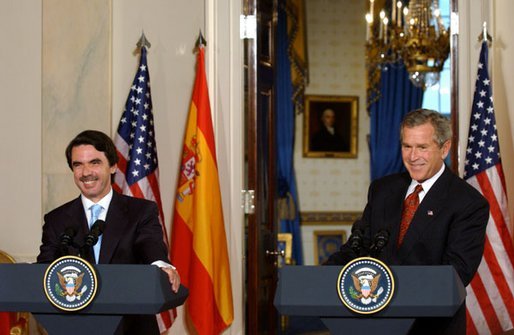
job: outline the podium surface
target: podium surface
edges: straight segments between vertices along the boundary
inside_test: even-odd
[[[390,266],[395,282],[395,292],[388,306],[375,314],[363,315],[353,312],[346,307],[340,299],[338,293],[338,276],[344,266],[285,266],[279,270],[279,278],[274,303],[279,312],[284,315],[309,316],[319,316],[333,334],[338,334],[337,328],[343,328],[349,333],[349,328],[362,331],[363,327],[369,331],[374,328],[383,333],[397,334],[406,333],[416,318],[439,317],[452,317],[465,301],[466,292],[458,275],[452,266]]]
[[[33,313],[36,319],[43,324],[50,334],[67,333],[72,326],[75,334],[88,334],[89,328],[94,327],[96,333],[102,333],[99,329],[111,329],[104,332],[113,334],[124,315],[136,314],[141,315],[152,315],[182,305],[188,296],[188,289],[182,286],[177,293],[172,292],[167,276],[158,266],[148,265],[134,265],[100,264],[94,266],[99,284],[96,296],[92,302],[82,310],[74,312],[64,312],[55,307],[47,300],[44,290],[43,279],[49,264],[0,264],[0,311],[25,311]]]

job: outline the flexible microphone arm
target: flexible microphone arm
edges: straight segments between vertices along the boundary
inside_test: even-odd
[[[103,233],[105,222],[102,220],[96,220],[91,227],[89,232],[86,236],[84,240],[84,244],[80,248],[80,257],[87,260],[92,257],[95,258],[92,254],[92,248],[98,241],[99,236]]]
[[[350,248],[354,251],[357,256],[359,256],[363,241],[363,235],[361,230],[356,228],[352,229],[352,233],[348,241]]]
[[[63,256],[69,255],[70,254],[69,249],[70,246],[74,244],[73,242],[76,232],[72,227],[67,227],[61,235],[60,238],[60,242],[61,252]]]

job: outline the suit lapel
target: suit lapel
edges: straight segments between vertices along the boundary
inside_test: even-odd
[[[387,258],[393,260],[393,264],[397,256],[397,242],[403,207],[403,203],[409,184],[410,186],[411,179],[409,175],[406,173],[401,175],[401,178],[390,187],[389,194],[385,200],[385,209],[384,222],[386,222],[390,235],[389,241],[386,247],[387,254]]]
[[[452,172],[446,167],[443,173],[430,189],[419,206],[406,233],[403,243],[399,250],[399,257],[401,258],[405,257],[409,254],[417,240],[421,238],[426,230],[434,223],[437,217],[445,205],[448,195],[448,190],[450,183],[450,177]]]
[[[78,248],[82,247],[85,241],[85,238],[89,231],[87,220],[82,202],[80,196],[76,199],[75,199],[67,209],[65,213],[67,217],[65,227],[71,227],[75,229],[76,233],[74,240]],[[82,256],[87,258],[87,255],[80,255]],[[80,250],[77,249],[76,251],[78,254]],[[91,261],[91,258],[86,260]]]
[[[80,196],[74,200],[68,208],[66,212],[70,224],[66,225],[67,226],[77,227],[77,234],[81,233],[85,235],[88,231],[88,226],[87,219],[85,214],[84,209]]]
[[[392,187],[390,191],[390,196],[386,200],[386,204],[385,208],[386,214],[384,217],[389,222],[394,222],[396,223],[391,225],[391,236],[395,236],[395,242],[399,232],[399,224],[396,224],[401,221],[401,216],[403,208],[403,204],[406,192],[410,183],[410,176],[409,179],[403,178],[397,184]]]
[[[126,216],[126,204],[122,197],[115,190],[106,216],[106,224],[102,239],[102,243],[99,258],[99,263],[106,264],[110,262],[124,231],[124,225],[127,219]]]

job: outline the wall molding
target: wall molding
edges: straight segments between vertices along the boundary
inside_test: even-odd
[[[352,224],[358,219],[362,216],[362,212],[358,211],[310,211],[306,212],[301,212],[300,215],[301,220],[301,225],[323,225],[346,224]]]

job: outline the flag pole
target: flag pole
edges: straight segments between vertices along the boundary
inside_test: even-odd
[[[204,50],[206,43],[201,31],[192,51],[197,53],[196,71],[185,134],[182,145],[182,151],[172,224],[172,231],[170,239],[170,261],[179,271],[183,285],[189,288],[191,292],[186,303],[187,327],[192,333],[202,335],[219,335],[232,324],[234,317],[230,266],[225,228],[216,154],[216,148],[205,69]],[[209,206],[203,205],[209,202]]]
[[[133,51],[134,56],[140,54],[137,70],[130,89],[114,140],[119,160],[117,166],[113,186],[117,192],[130,196],[154,201],[158,211],[158,220],[162,230],[164,244],[169,249],[164,215],[162,205],[159,182],[157,148],[155,137],[155,133],[152,98],[150,93],[150,78],[147,59],[147,49],[151,46],[143,32],[137,44],[137,50]],[[171,327],[177,315],[175,309],[161,311],[157,316],[157,321],[160,332],[164,332]],[[146,144],[137,150],[131,151],[130,148],[135,147],[136,138]]]
[[[486,41],[487,41],[489,46],[492,42],[492,37],[488,34],[487,27],[487,23],[485,20],[483,23],[483,28],[481,33],[479,34],[478,39],[479,42]]]

